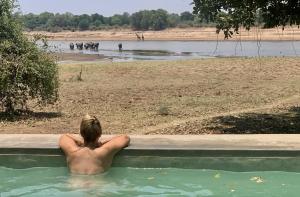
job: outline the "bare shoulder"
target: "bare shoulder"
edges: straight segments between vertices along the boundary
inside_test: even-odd
[[[76,142],[72,137],[72,136],[68,134],[65,134],[61,136],[59,140],[59,145],[61,149],[65,152],[65,154],[69,155],[74,152],[78,150],[80,148]]]
[[[100,147],[96,149],[95,148],[95,152],[101,154],[110,154],[114,155],[115,154],[121,150],[129,145],[130,141],[130,140],[129,136],[125,135],[120,135],[122,136],[118,136],[114,137],[106,142]]]

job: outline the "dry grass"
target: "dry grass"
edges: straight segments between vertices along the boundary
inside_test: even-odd
[[[66,64],[60,66],[60,79],[61,83],[59,104],[43,110],[35,108],[34,111],[54,113],[36,113],[27,117],[22,117],[13,122],[5,121],[3,117],[0,126],[0,133],[52,133],[77,132],[81,118],[86,112],[100,117],[105,133],[155,134],[159,133],[172,134],[224,133],[228,131],[223,129],[237,125],[229,125],[215,118],[222,117],[243,116],[244,113],[275,113],[279,114],[289,109],[290,106],[297,106],[300,102],[300,58],[218,58],[211,59],[180,61],[148,61],[121,63],[105,62],[85,64],[84,63]],[[83,65],[82,81],[75,80],[81,69],[81,65]],[[161,114],[161,107],[167,108],[169,114]],[[240,133],[231,129],[228,133]],[[251,132],[260,132],[258,128]],[[249,132],[246,128],[244,132]]]
[[[129,29],[111,29],[113,30],[91,31],[85,31],[73,32],[67,31],[55,33],[45,32],[33,32],[25,33],[29,36],[38,33],[46,35],[50,40],[60,40],[64,41],[68,40],[70,41],[79,40],[83,41],[92,40],[136,40],[136,31]],[[218,38],[222,40],[224,36],[222,32],[218,37],[216,33],[216,28],[212,27],[205,27],[201,28],[173,28],[160,31],[147,31],[143,32],[143,34],[146,40],[217,40]],[[273,41],[282,40],[300,40],[300,29],[295,26],[287,26],[283,32],[280,28],[265,29],[255,28],[254,27],[249,31],[242,29],[240,30],[240,34],[232,36],[234,37],[230,40],[275,40]],[[142,32],[137,32],[141,34]]]

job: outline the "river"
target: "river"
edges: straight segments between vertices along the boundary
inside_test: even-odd
[[[175,41],[116,41],[94,41],[100,43],[98,51],[84,50],[80,51],[75,48],[75,50],[70,50],[69,45],[72,41],[49,41],[50,50],[57,52],[75,53],[96,54],[104,55],[105,57],[114,61],[152,60],[173,60],[197,58],[229,57],[235,56],[233,57],[278,56],[280,57],[285,56],[300,56],[300,41],[241,41]],[[123,51],[119,53],[118,46],[121,42],[123,46]],[[72,42],[76,44],[76,41]]]

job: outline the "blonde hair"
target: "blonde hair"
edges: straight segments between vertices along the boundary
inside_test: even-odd
[[[102,134],[102,129],[99,121],[95,116],[91,116],[87,114],[83,118],[80,127],[80,133],[84,140],[85,144],[90,143],[94,143],[96,139],[100,137]]]

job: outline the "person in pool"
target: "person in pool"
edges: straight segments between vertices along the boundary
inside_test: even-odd
[[[125,147],[129,145],[130,139],[127,135],[123,135],[113,138],[109,140],[99,141],[102,134],[102,129],[99,121],[96,117],[92,117],[87,114],[82,120],[80,127],[80,133],[83,138],[79,138],[70,134],[65,134],[60,137],[59,141],[59,145],[64,152],[66,156],[68,165],[71,173],[78,174],[90,175],[95,174],[102,173],[108,170],[112,163],[113,158],[117,152],[121,150]]]

